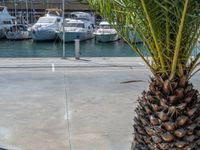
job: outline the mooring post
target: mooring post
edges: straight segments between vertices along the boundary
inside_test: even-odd
[[[75,39],[75,57],[76,59],[80,59],[80,39]]]

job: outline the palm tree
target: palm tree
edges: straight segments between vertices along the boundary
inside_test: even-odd
[[[143,60],[150,69],[153,75],[150,79],[149,87],[148,91],[144,91],[138,101],[139,103],[136,109],[136,115],[134,119],[134,141],[135,145],[134,149],[169,150],[175,149],[178,150],[198,150],[200,146],[200,100],[198,90],[194,89],[192,84],[189,80],[199,69],[197,68],[199,64],[200,53],[193,57],[191,55],[200,35],[200,0],[88,0],[91,6],[114,26],[118,33]],[[151,57],[151,59],[146,58],[142,51],[135,43],[135,39],[130,36],[136,33],[139,34],[145,45],[146,49]]]

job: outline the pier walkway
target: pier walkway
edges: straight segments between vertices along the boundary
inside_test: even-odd
[[[130,150],[132,139],[132,127],[134,112],[137,98],[143,90],[147,89],[149,72],[146,67],[139,58],[84,58],[80,60],[53,58],[0,58],[0,148],[12,150]],[[195,86],[200,90],[200,72],[192,80]]]

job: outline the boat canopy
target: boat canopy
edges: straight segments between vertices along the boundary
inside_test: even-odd
[[[51,8],[53,9],[46,9],[46,13],[47,11],[46,15],[49,16],[57,16],[61,17],[62,15],[62,10],[60,9],[55,9]]]
[[[60,18],[52,17],[40,17],[38,21],[36,22],[39,23],[54,23]]]
[[[12,32],[13,31],[27,31],[27,26],[26,25],[18,24],[19,25],[14,25],[10,28]]]
[[[104,21],[101,21],[103,22],[99,22],[101,23],[99,24],[101,29],[113,29],[113,28],[108,22]]]
[[[65,27],[72,27],[81,28],[85,28],[85,22],[80,20],[76,20],[70,19],[69,21],[65,23]]]
[[[90,13],[82,12],[73,12],[69,15],[71,15],[71,18],[79,20],[83,20],[90,21],[93,23],[95,22],[94,15],[93,17]]]
[[[67,22],[65,27],[73,27],[80,28],[84,28],[84,23],[78,23],[74,22],[72,23],[68,22],[68,24]]]
[[[100,22],[99,26],[100,24],[100,26],[103,25],[111,25],[107,22],[105,21],[101,21],[103,22]]]

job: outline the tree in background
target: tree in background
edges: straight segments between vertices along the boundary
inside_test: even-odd
[[[143,91],[141,98],[138,99],[139,104],[136,109],[136,115],[134,119],[134,141],[135,145],[134,149],[169,150],[175,149],[178,150],[198,150],[200,146],[200,100],[198,90],[194,89],[192,84],[188,81],[198,70],[200,53],[193,57],[191,57],[192,52],[196,45],[200,34],[200,0],[88,0],[91,6],[104,18],[112,24],[118,32],[118,33],[143,60],[150,69],[153,75],[150,79],[149,87],[148,91]],[[147,51],[151,57],[151,59],[146,58],[142,51],[135,43],[135,39],[131,36],[137,33],[143,41]]]

